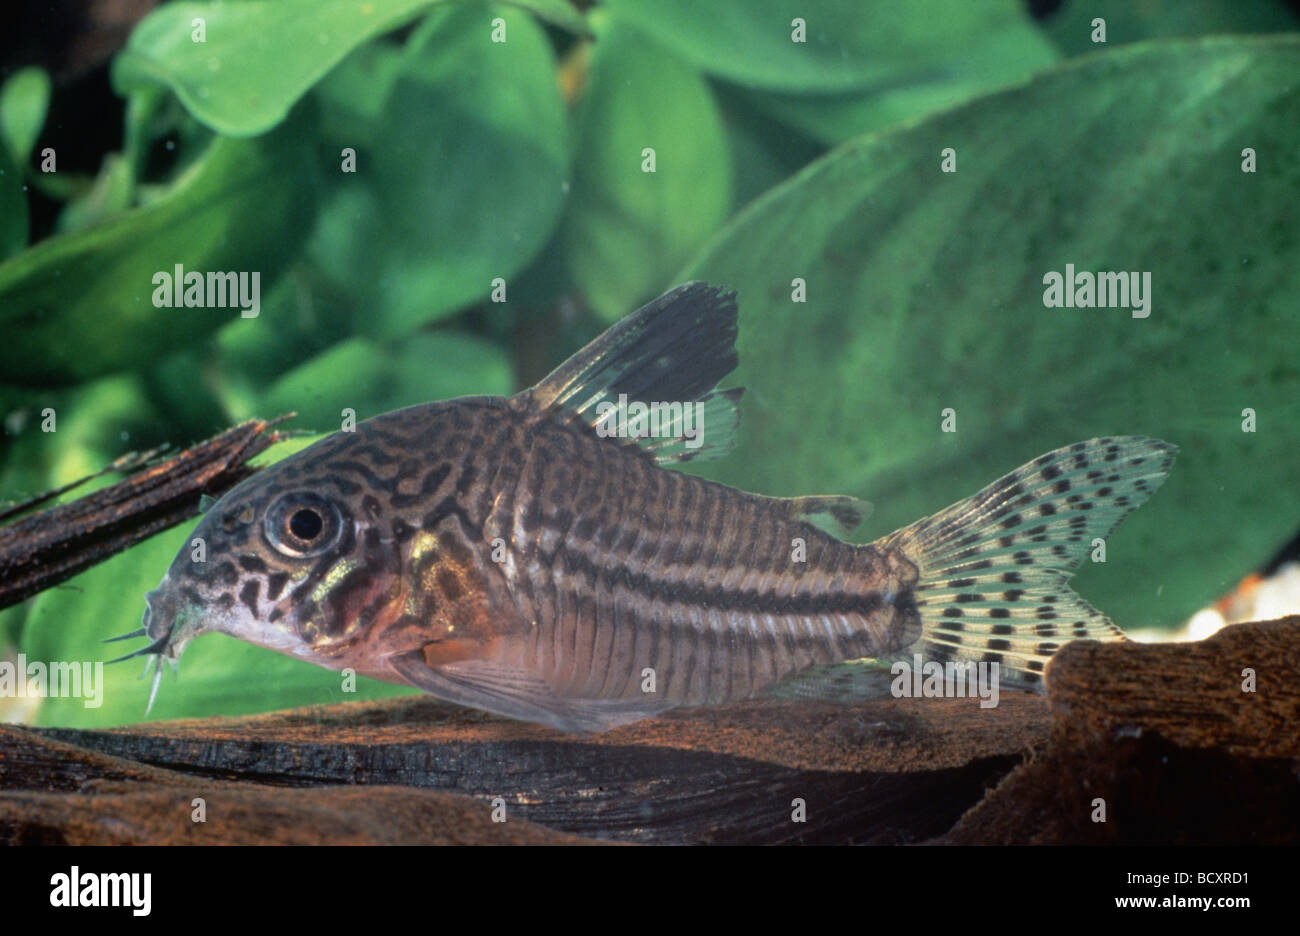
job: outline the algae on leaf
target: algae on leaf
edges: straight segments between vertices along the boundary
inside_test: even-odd
[[[913,126],[849,142],[762,198],[727,227],[680,276],[737,287],[741,311],[739,383],[750,387],[736,453],[707,472],[722,481],[771,494],[846,493],[870,499],[878,508],[863,536],[880,535],[968,495],[1006,471],[1061,444],[1110,434],[1148,434],[1182,448],[1167,485],[1116,533],[1105,564],[1086,563],[1077,590],[1121,624],[1179,623],[1254,568],[1294,532],[1300,499],[1294,480],[1300,383],[1296,206],[1300,168],[1290,156],[1300,115],[1300,37],[1157,41],[1069,62],[1016,89],[991,95]],[[1135,320],[1127,309],[1045,309],[1043,277],[1071,262],[1080,270],[1150,271],[1154,285],[1150,318]],[[957,172],[941,172],[941,150],[956,149]],[[1258,172],[1241,171],[1245,146],[1259,154]],[[1258,432],[1242,432],[1243,408],[1258,413]],[[807,302],[791,301],[795,278],[806,280]],[[941,431],[943,410],[954,410],[957,432]]]

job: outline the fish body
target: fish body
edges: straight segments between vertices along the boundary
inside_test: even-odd
[[[147,602],[144,651],[174,661],[192,636],[215,630],[319,664],[418,687],[453,702],[570,730],[599,730],[683,705],[711,704],[752,697],[846,661],[890,657],[1001,662],[1010,684],[1040,688],[1045,661],[1069,638],[1121,639],[1115,626],[1064,584],[1094,535],[1104,535],[1162,481],[1172,459],[1171,445],[1137,437],[1092,440],[1047,454],[948,509],[870,544],[851,544],[810,522],[822,514],[849,530],[861,519],[861,504],[848,497],[775,498],[749,493],[664,467],[727,449],[738,419],[739,390],[715,389],[735,364],[735,295],[701,284],[688,284],[662,296],[609,330],[538,385],[510,398],[476,397],[421,405],[374,417],[318,443],[240,483],[211,508],[194,533],[206,543],[205,562],[183,550]],[[703,433],[688,445],[680,417],[656,437],[611,435],[613,400],[698,401]]]

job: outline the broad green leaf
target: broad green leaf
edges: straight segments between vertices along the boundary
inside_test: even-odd
[[[242,136],[261,134],[284,120],[294,103],[352,51],[371,39],[408,23],[440,2],[432,0],[227,0],[218,3],[180,2],[161,6],[138,24],[114,66],[114,84],[121,90],[156,81],[171,88],[191,113],[214,130],[227,135]],[[561,0],[520,0],[515,4],[554,24],[578,32],[586,31],[582,16]],[[490,41],[493,13],[484,3],[466,3],[484,41]],[[516,38],[507,31],[507,46]]]
[[[591,29],[584,16],[570,0],[503,0],[508,5],[515,6],[529,11],[540,20],[578,36],[591,36]]]
[[[404,72],[410,68],[412,59],[420,54],[446,15],[446,10],[438,10],[426,17],[402,46],[384,40],[373,42],[359,48],[340,63],[315,89],[322,103],[321,134],[328,140],[352,138],[360,129],[372,135],[381,122],[391,94]]]
[[[291,425],[284,427],[295,434],[276,444],[250,460],[249,465],[264,468],[299,452],[326,437],[327,433],[312,433]]]
[[[0,610],[0,655],[17,644],[21,637],[21,632],[27,609],[26,603]],[[0,699],[0,714],[4,711],[5,701]],[[0,715],[0,721],[6,721],[2,713]]]
[[[1034,71],[1053,64],[1060,56],[1051,42],[1030,19],[1018,0],[968,5],[979,15],[961,35],[945,34],[949,42],[941,66],[904,64],[893,78],[861,90],[835,94],[800,95],[776,92],[752,92],[757,106],[825,143],[838,143],[858,135],[946,108],[975,96],[1027,78]]]
[[[153,432],[165,431],[167,441],[171,443],[209,438],[239,420],[230,420],[213,385],[214,379],[201,348],[185,348],[162,357],[157,363],[139,374],[151,404],[162,416]]]
[[[0,134],[14,161],[20,167],[24,166],[45,123],[51,92],[51,83],[48,73],[38,67],[27,67],[14,72],[0,87]]]
[[[49,490],[52,486],[49,481],[57,457],[58,439],[49,437],[41,428],[46,409],[66,413],[65,403],[77,393],[77,389],[61,388],[57,389],[4,386],[0,388],[0,412],[3,416],[3,433],[0,437],[0,503],[21,501]]]
[[[352,408],[358,421],[401,407],[460,396],[482,394],[502,395],[511,393],[512,377],[509,361],[497,347],[470,336],[439,332],[409,337],[390,347],[359,338],[345,340],[287,373],[262,395],[257,408],[262,413],[298,412],[294,425],[325,432],[339,428],[343,408]]]
[[[0,265],[0,321],[9,337],[0,347],[0,371],[8,381],[41,384],[81,381],[119,368],[146,365],[168,350],[196,339],[241,315],[238,308],[155,308],[155,275],[182,265],[186,272],[258,271],[262,290],[269,289],[280,269],[295,254],[312,215],[311,167],[304,153],[301,128],[291,125],[255,141],[216,137],[204,157],[178,179],[168,194],[142,207],[118,214],[100,226],[51,237]]]
[[[604,5],[614,17],[633,22],[686,60],[716,76],[748,87],[790,92],[831,93],[940,77],[951,67],[954,53],[961,62],[963,43],[989,30],[990,22],[1025,23],[1027,16],[1020,0],[910,0],[906,2],[846,2],[839,0],[719,0],[708,5],[706,14],[693,0],[608,0]],[[805,22],[804,41],[796,41],[796,18]]]
[[[262,311],[257,318],[237,318],[224,325],[214,337],[219,378],[262,388],[281,378],[291,369],[345,337],[350,331],[346,317],[350,310],[321,287],[314,275],[299,266],[281,278],[263,298]],[[235,420],[254,414],[240,411]]]
[[[1156,38],[1234,33],[1258,33],[1293,31],[1300,27],[1300,20],[1283,0],[1146,0],[1136,3],[1131,0],[1065,0],[1061,7],[1049,15],[1043,24],[1048,34],[1067,54],[1075,55],[1102,50],[1118,45]],[[1093,41],[1094,20],[1105,20],[1105,45]]]
[[[51,470],[45,482],[47,488],[57,487],[94,474],[125,452],[148,449],[153,442],[140,436],[157,425],[157,415],[148,402],[139,379],[133,375],[117,374],[80,386],[69,392],[61,405],[53,406],[56,431],[46,434],[40,428],[41,419],[34,419],[26,431],[49,447]],[[79,488],[69,496],[80,496],[88,490]],[[106,478],[96,483],[112,483],[113,478]]]
[[[70,200],[59,215],[57,226],[58,232],[69,232],[96,226],[130,208],[135,186],[130,164],[117,153],[107,153],[104,158],[103,164],[90,189]]]
[[[76,387],[56,390],[9,390],[4,394],[5,434],[3,441],[4,463],[0,475],[0,500],[19,501],[96,473],[125,452],[146,449],[156,443],[147,436],[159,423],[135,375],[117,374]],[[64,499],[80,496],[86,489],[79,488]]]
[[[409,51],[369,53],[321,87],[327,125],[343,127],[353,120],[354,136],[341,136],[336,142],[356,150],[357,173],[341,173],[335,187],[340,195],[331,202],[311,246],[324,272],[353,293],[362,311],[355,319],[356,331],[378,338],[398,337],[460,309],[487,299],[495,278],[507,279],[524,267],[548,239],[560,215],[568,159],[564,108],[556,86],[554,54],[543,31],[521,11],[455,5],[433,19],[433,26]],[[339,84],[364,82],[388,102],[381,115],[358,114],[355,91]],[[508,42],[493,43],[484,24],[486,15],[500,16],[508,26]],[[400,54],[405,62],[395,78],[391,60]]]
[[[824,153],[828,147],[776,119],[769,104],[759,100],[767,95],[720,83],[713,86],[723,117],[733,170],[734,204],[744,205],[786,179]]]
[[[1112,536],[1106,564],[1090,564],[1077,578],[1079,590],[1124,627],[1179,623],[1263,561],[1294,532],[1300,497],[1294,481],[1300,389],[1296,204],[1300,170],[1291,155],[1300,118],[1300,38],[1153,42],[1088,57],[1043,73],[1028,85],[983,98],[914,126],[849,142],[752,205],[678,277],[726,284],[740,290],[740,383],[749,386],[737,454],[707,470],[721,480],[768,494],[850,493],[877,505],[864,537],[878,536],[956,501],[1044,451],[1092,436],[1148,433],[1183,449],[1165,486]],[[1083,271],[1150,271],[1153,295],[1148,319],[1124,309],[1044,308],[1044,275],[1070,264]],[[940,172],[940,151],[955,148],[957,172]],[[1258,172],[1242,172],[1244,147],[1257,150]],[[1258,432],[1242,433],[1244,408],[1258,413]],[[807,280],[807,302],[791,302],[795,278]],[[956,411],[956,433],[940,431],[945,408]]]
[[[587,90],[579,105],[571,203],[562,229],[568,268],[590,305],[606,320],[616,320],[663,285],[666,277],[697,249],[729,213],[732,178],[727,139],[712,92],[698,71],[675,57],[635,27],[613,18],[595,20],[597,33]]]

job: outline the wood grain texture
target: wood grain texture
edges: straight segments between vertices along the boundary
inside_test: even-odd
[[[1049,670],[1049,697],[1004,691],[998,708],[981,710],[975,700],[880,699],[853,705],[759,701],[677,712],[598,735],[576,737],[419,697],[295,710],[253,717],[153,723],[100,732],[0,726],[0,840],[12,843],[244,843],[572,843],[582,841],[666,843],[989,843],[1300,842],[1300,738],[1300,617],[1233,627],[1200,644],[1072,644]],[[208,823],[190,822],[191,800],[200,795],[208,802]],[[1250,665],[1258,674],[1258,692],[1241,694],[1241,670]],[[1107,823],[1090,820],[1096,796],[1107,800]],[[806,802],[807,822],[790,821],[795,798]],[[507,822],[492,822],[491,802],[505,801]]]
[[[124,456],[99,473],[0,511],[2,520],[44,503],[102,474],[117,471],[130,473],[122,481],[0,526],[0,608],[8,607],[64,581],[135,544],[198,515],[202,495],[218,496],[257,470],[246,463],[285,436],[270,429],[288,416],[271,421],[249,420],[164,460],[151,460],[157,451],[138,456]]]
[[[948,842],[1067,843],[1109,844],[1300,843],[1300,615],[1277,621],[1230,626],[1202,642],[1183,644],[1103,644],[1082,641],[1065,647],[1049,669],[1052,728],[1049,744],[1026,764],[1016,769],[943,840]],[[1257,676],[1256,692],[1243,692],[1243,671],[1250,667]],[[1093,822],[1094,799],[1106,800],[1107,821]]]
[[[199,795],[207,797],[210,817],[225,813],[224,797],[241,790],[261,791],[271,812],[309,787],[330,803],[330,789],[340,794],[337,809],[352,810],[358,785],[457,794],[486,830],[491,799],[501,797],[507,805],[506,837],[517,820],[592,838],[633,842],[914,842],[940,834],[1019,762],[1026,747],[1047,737],[1046,704],[1040,697],[1017,693],[1006,696],[1000,709],[980,711],[975,700],[884,700],[861,706],[750,702],[722,708],[680,712],[595,736],[572,736],[418,697],[305,709],[249,718],[160,723],[108,731],[0,728],[0,839],[28,840],[27,825],[63,829],[66,799],[113,783],[93,807],[130,826],[152,800],[132,800],[122,790],[179,790],[177,805]],[[191,841],[189,807],[176,806],[167,841]],[[208,840],[238,841],[241,833],[209,818]],[[381,827],[406,827],[408,815],[398,805]],[[791,822],[794,799],[807,803],[807,823]],[[287,824],[277,841],[296,841],[301,832]],[[91,835],[95,827],[77,827],[77,836]],[[449,841],[433,833],[427,842]]]

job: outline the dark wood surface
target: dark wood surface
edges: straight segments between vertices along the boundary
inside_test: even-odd
[[[198,516],[203,495],[216,496],[225,492],[256,471],[247,462],[285,436],[271,429],[288,415],[272,421],[250,420],[164,460],[155,452],[123,456],[99,473],[18,504],[0,507],[0,521],[42,505],[100,475],[119,471],[128,475],[125,479],[65,503],[60,503],[0,525],[0,608],[11,606],[58,584],[156,534]]]
[[[980,710],[977,699],[880,699],[858,704],[758,701],[712,709],[682,710],[596,736],[571,736],[418,697],[303,709],[246,718],[166,722],[96,732],[0,726],[0,840],[16,843],[574,843],[582,841],[665,843],[896,843],[1300,841],[1300,686],[1300,617],[1231,628],[1200,644],[1072,644],[1052,662],[1049,697],[1005,691],[997,708]],[[1257,672],[1258,692],[1242,693],[1242,668]],[[206,802],[207,823],[190,820],[196,796]],[[1097,798],[1106,800],[1107,822],[1093,822]],[[805,803],[806,822],[793,821],[796,799]],[[492,821],[494,799],[507,821]]]

